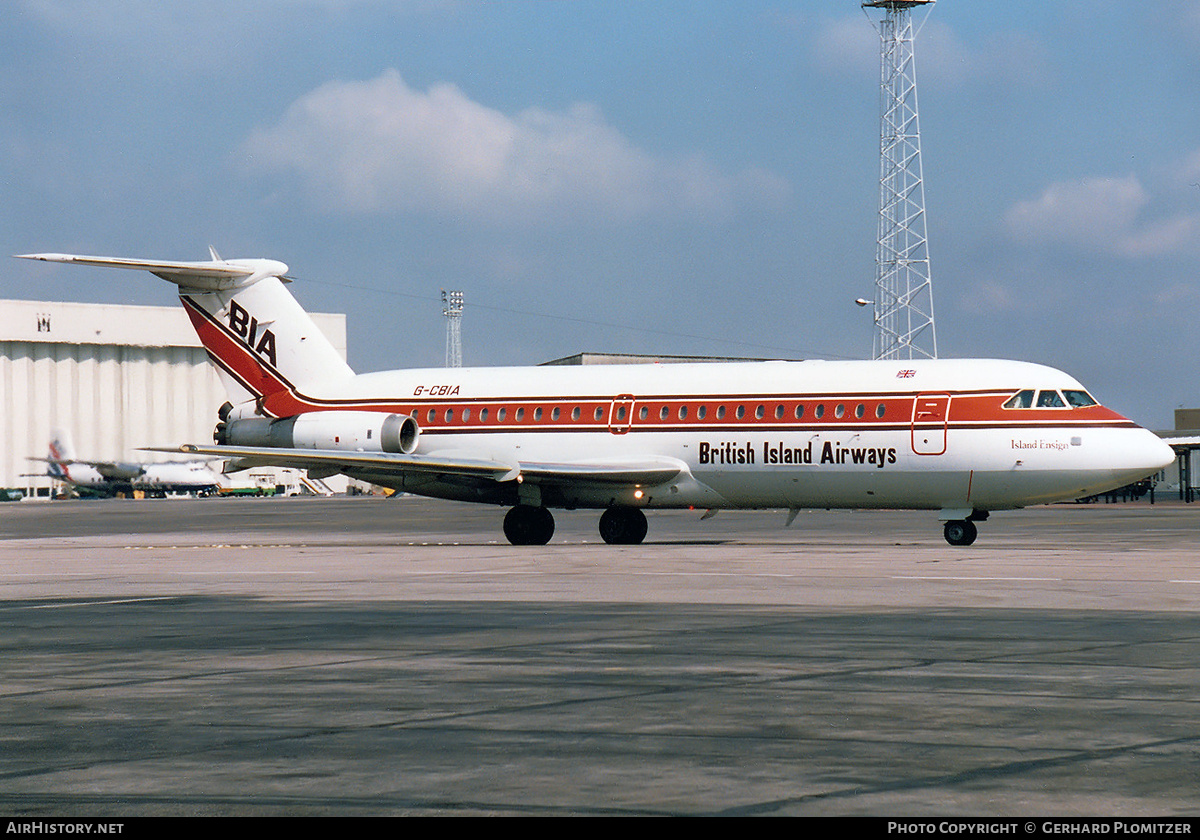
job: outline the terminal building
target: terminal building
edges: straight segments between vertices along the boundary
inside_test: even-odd
[[[139,462],[181,460],[183,456],[140,451],[141,447],[211,442],[219,408],[228,398],[182,307],[168,307],[0,300],[0,488],[22,488],[27,495],[50,495],[54,483],[45,472],[46,464],[29,458],[45,458],[53,431],[60,430],[71,438],[75,457],[83,460]],[[346,318],[344,314],[313,314],[316,324],[346,358]]]

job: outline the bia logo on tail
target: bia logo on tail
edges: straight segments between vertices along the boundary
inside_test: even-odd
[[[276,341],[274,333],[269,329],[264,329],[259,337],[260,322],[234,300],[229,302],[228,322],[230,331],[243,340],[246,345],[255,353],[270,363],[273,367],[277,366],[276,359]]]

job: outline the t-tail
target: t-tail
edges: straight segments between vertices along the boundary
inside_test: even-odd
[[[213,250],[209,261],[178,262],[57,254],[19,255],[31,259],[85,265],[146,270],[179,286],[179,296],[205,349],[216,366],[234,405],[253,400],[260,415],[289,416],[306,410],[309,395],[320,391],[322,386],[355,376],[337,350],[285,287],[287,266],[282,262],[265,259],[221,260]]]

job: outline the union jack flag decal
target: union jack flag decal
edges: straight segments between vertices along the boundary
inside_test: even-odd
[[[912,369],[903,369],[897,372],[897,378],[910,378],[915,377],[916,371]]]

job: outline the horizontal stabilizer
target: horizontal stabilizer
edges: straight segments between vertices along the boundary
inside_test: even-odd
[[[81,265],[146,270],[163,279],[185,288],[209,291],[220,291],[248,286],[266,277],[276,277],[284,279],[288,266],[280,261],[265,259],[220,260],[184,262],[45,253],[16,255],[18,258]]]

